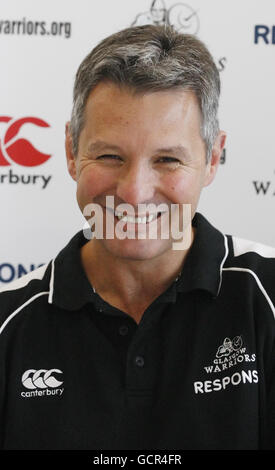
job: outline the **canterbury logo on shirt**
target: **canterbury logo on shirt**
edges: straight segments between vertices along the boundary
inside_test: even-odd
[[[52,369],[48,370],[42,369],[39,370],[29,369],[22,375],[22,383],[26,389],[44,389],[49,387],[51,388],[55,388],[62,385],[63,381],[57,380],[52,374],[56,373],[58,374],[62,374],[62,371],[58,369]]]

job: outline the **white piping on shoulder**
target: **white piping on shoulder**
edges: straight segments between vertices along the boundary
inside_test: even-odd
[[[228,241],[226,236],[224,235],[222,236],[224,236],[225,254],[220,266],[220,281],[218,289],[218,291],[217,295],[219,295],[220,290],[222,282],[222,276],[223,266],[228,255],[229,250],[228,247]]]
[[[21,310],[32,302],[39,297],[43,295],[49,294],[48,290],[47,292],[41,292],[35,295],[28,300],[13,312],[5,321],[2,325],[0,329],[0,334],[2,333],[4,329],[7,325]]]
[[[49,287],[50,288],[48,300],[48,303],[52,304],[53,298],[54,279],[54,277],[55,269],[54,258],[52,261],[51,275]]]
[[[256,281],[257,284],[262,293],[266,299],[273,313],[275,319],[275,309],[274,305],[263,286],[260,280],[256,274],[255,273],[255,272],[247,268],[231,267],[227,268],[223,268],[223,271],[231,271],[246,272],[252,275]]]

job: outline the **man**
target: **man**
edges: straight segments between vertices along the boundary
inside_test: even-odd
[[[168,27],[148,25],[126,29],[104,40],[82,62],[76,76],[72,117],[66,132],[66,153],[69,173],[76,182],[78,204],[94,231],[89,240],[80,231],[52,262],[10,285],[0,294],[1,316],[0,344],[1,388],[1,444],[3,449],[249,449],[274,448],[274,286],[275,250],[222,234],[196,211],[201,190],[214,179],[225,140],[225,133],[219,130],[217,115],[220,84],[218,71],[209,52],[199,40],[192,36],[180,34]],[[190,208],[190,218],[181,215],[183,249],[178,251],[171,229],[168,237],[162,237],[161,223],[170,221],[177,205]],[[96,207],[103,215],[104,237],[97,236],[99,216],[91,221],[91,216]],[[112,218],[116,230],[113,237],[107,237],[107,223]],[[132,215],[125,214],[123,203],[134,209]],[[147,236],[154,223],[157,238]],[[139,212],[145,203],[150,209]],[[123,238],[126,229],[129,236]]]

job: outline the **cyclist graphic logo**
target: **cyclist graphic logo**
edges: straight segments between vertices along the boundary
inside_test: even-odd
[[[187,4],[181,2],[174,4],[167,9],[164,0],[153,0],[148,11],[138,14],[132,24],[134,26],[149,24],[161,25],[166,24],[173,26],[178,31],[183,32],[181,33],[197,34],[199,29],[199,20],[197,12]]]
[[[0,123],[7,123],[8,126],[2,140],[0,140],[0,166],[9,166],[14,163],[15,163],[21,166],[30,167],[38,166],[46,162],[51,156],[50,154],[46,154],[41,152],[37,149],[26,139],[18,136],[18,134],[24,124],[32,124],[41,127],[50,127],[46,121],[35,117],[25,117],[15,120],[8,116],[0,116]]]

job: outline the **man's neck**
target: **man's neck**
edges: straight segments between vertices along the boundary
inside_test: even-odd
[[[95,290],[105,301],[129,314],[136,320],[141,317],[143,312],[153,301],[157,297],[168,288],[177,277],[181,271],[186,257],[190,249],[179,251],[170,250],[159,256],[153,259],[143,260],[131,260],[121,257],[115,257],[99,245],[98,240],[93,239],[82,247],[81,252],[81,258],[83,267],[89,281]],[[194,238],[194,228],[192,231],[191,244]]]

